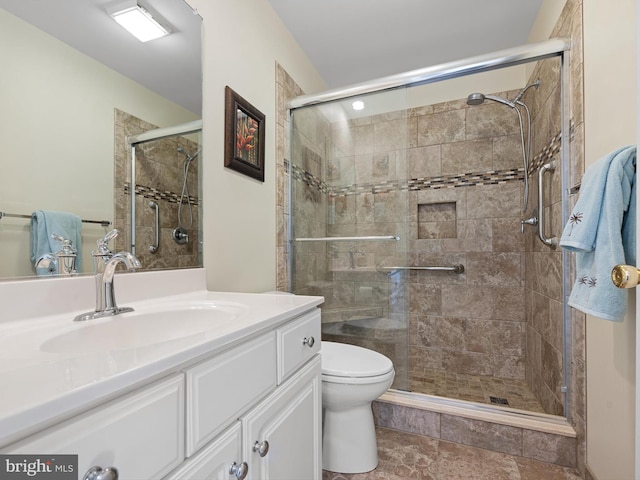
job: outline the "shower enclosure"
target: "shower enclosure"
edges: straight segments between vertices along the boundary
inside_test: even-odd
[[[551,41],[416,71],[345,89],[291,100],[290,217],[290,253],[291,291],[324,296],[322,338],[371,348],[392,358],[397,372],[392,389],[532,412],[567,415],[569,360],[565,339],[570,335],[564,294],[567,260],[553,244],[540,242],[537,233],[559,234],[567,213],[568,141],[567,94],[566,41]],[[499,69],[522,72],[524,62],[538,62],[516,88],[479,92],[474,83],[484,81],[483,72]],[[356,99],[366,108],[353,110]]]
[[[115,226],[121,233],[115,240],[115,249],[130,251],[139,258],[144,269],[195,267],[202,266],[201,231],[201,201],[200,162],[202,121],[195,121],[160,129],[125,112],[117,111],[116,125],[117,153],[115,176]]]

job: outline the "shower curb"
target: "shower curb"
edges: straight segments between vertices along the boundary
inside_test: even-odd
[[[373,404],[375,424],[379,426],[508,454],[573,468],[577,468],[577,436],[575,431],[564,418],[510,409],[505,409],[469,402],[453,400],[433,396],[412,394],[408,392],[389,391]]]

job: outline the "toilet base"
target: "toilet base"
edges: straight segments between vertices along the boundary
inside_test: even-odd
[[[323,469],[333,472],[344,473],[364,473],[375,469],[378,463],[377,445],[374,421],[370,402],[344,410],[337,410],[323,409]]]

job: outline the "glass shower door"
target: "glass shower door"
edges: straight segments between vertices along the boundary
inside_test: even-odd
[[[326,299],[322,307],[322,340],[354,344],[380,352],[393,361],[396,372],[393,388],[408,390],[408,316],[407,285],[408,271],[392,268],[408,266],[409,194],[407,186],[406,157],[411,121],[403,104],[391,107],[400,114],[379,113],[355,114],[351,108],[352,99],[343,105],[335,104],[305,108],[292,112],[291,183],[292,292],[299,294],[323,295]],[[396,92],[376,95],[384,98],[387,109],[389,101],[404,102],[404,93]],[[381,98],[363,98],[365,104],[375,106]]]

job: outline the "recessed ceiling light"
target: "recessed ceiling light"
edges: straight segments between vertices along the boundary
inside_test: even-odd
[[[107,7],[107,11],[114,20],[142,42],[146,42],[170,34],[170,29],[160,22],[164,23],[157,14],[153,15],[145,8],[139,4],[137,0],[124,0]]]
[[[362,110],[365,108],[364,102],[359,100],[357,100],[352,103],[352,108],[357,111]]]

